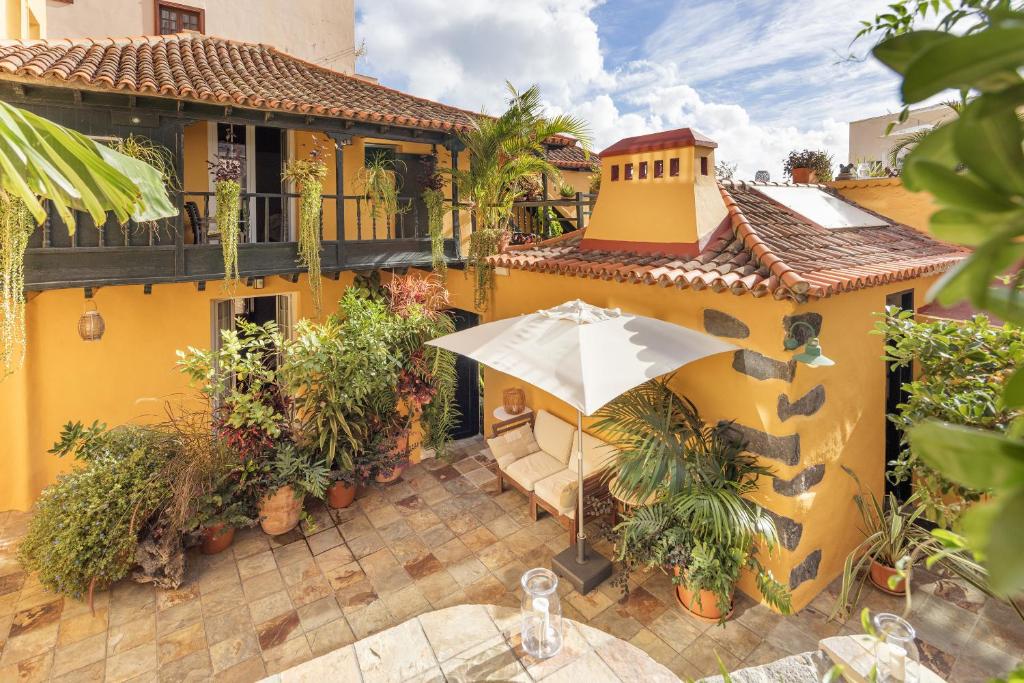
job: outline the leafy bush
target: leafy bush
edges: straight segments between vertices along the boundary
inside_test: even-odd
[[[1007,406],[1002,399],[1002,392],[1009,375],[1024,362],[1024,331],[1014,326],[992,326],[984,316],[976,316],[972,321],[916,321],[913,312],[890,307],[875,326],[875,333],[886,337],[885,359],[900,367],[913,367],[916,361],[919,372],[912,381],[902,385],[908,397],[888,419],[905,431],[928,419],[1004,432],[1021,413],[1021,409]],[[904,435],[903,449],[890,474],[894,483],[915,479],[922,503],[934,519],[947,528],[954,524],[968,503],[979,501],[983,492],[954,482],[921,459]]]
[[[59,477],[56,483],[46,488],[38,499],[28,533],[20,548],[20,559],[27,570],[37,572],[41,583],[50,590],[79,597],[95,588],[102,588],[126,576],[134,563],[134,554],[140,530],[167,499],[168,491],[156,474],[174,455],[173,442],[166,433],[147,427],[121,427],[108,431],[100,422],[86,428],[80,423],[70,423],[62,429],[61,439],[50,452],[62,456],[73,455],[84,465]]]
[[[806,150],[800,151],[793,150],[783,162],[784,175],[792,179],[793,168],[807,168],[812,170],[816,173],[818,182],[825,182],[833,180],[833,172],[832,167],[833,159],[831,155],[824,151],[818,150]]]

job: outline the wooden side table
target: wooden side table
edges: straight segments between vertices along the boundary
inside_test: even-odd
[[[496,436],[501,433],[515,428],[523,424],[529,424],[532,426],[534,416],[531,408],[527,407],[520,413],[514,415],[505,410],[503,406],[499,406],[491,413],[496,421],[492,426],[492,435]]]

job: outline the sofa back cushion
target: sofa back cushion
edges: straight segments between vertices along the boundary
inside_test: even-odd
[[[506,458],[511,462],[532,454],[541,450],[534,437],[533,432],[528,424],[524,424],[518,428],[502,433],[495,437],[487,439],[487,443],[496,460],[500,463]]]
[[[536,416],[534,427],[534,435],[536,442],[540,449],[564,463],[568,463],[575,430],[573,426],[544,410],[539,410]]]
[[[583,469],[585,477],[606,467],[611,464],[613,459],[617,453],[617,449],[603,441],[584,432],[583,437]],[[578,466],[577,462],[578,444],[576,435],[574,435],[571,450],[570,460],[568,464],[569,469],[576,472]]]

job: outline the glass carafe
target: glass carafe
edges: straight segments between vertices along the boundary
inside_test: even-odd
[[[919,679],[919,653],[915,641],[916,634],[912,626],[904,619],[896,615],[888,613],[879,613],[873,619],[874,625],[878,638],[875,658],[878,683],[917,683]]]
[[[544,568],[533,568],[524,573],[521,579],[523,591],[521,607],[521,632],[523,648],[529,655],[540,659],[552,657],[560,651],[562,644],[562,609],[557,591],[558,579],[552,571]]]

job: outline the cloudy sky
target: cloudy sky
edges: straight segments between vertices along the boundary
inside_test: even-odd
[[[824,148],[846,162],[848,121],[898,110],[897,81],[874,61],[844,61],[860,22],[886,6],[884,0],[470,0],[357,0],[357,41],[365,41],[366,53],[356,68],[392,87],[476,111],[501,112],[506,79],[522,89],[537,82],[551,111],[569,111],[589,120],[598,150],[622,137],[689,125],[719,142],[718,158],[738,164],[740,177],[750,178],[757,169],[768,169],[774,178],[781,178],[781,161],[791,148]]]

